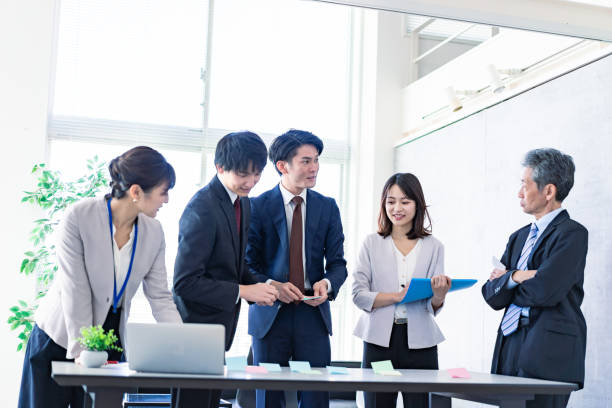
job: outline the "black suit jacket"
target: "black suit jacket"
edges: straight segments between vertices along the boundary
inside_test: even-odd
[[[538,239],[527,262],[528,269],[537,271],[535,277],[525,281],[512,289],[507,289],[507,283],[516,268],[521,252],[530,230],[530,225],[525,226],[511,235],[501,261],[510,270],[505,275],[492,281],[487,281],[482,288],[483,299],[495,310],[507,308],[512,303],[522,307],[530,307],[530,320],[528,333],[518,356],[518,367],[532,377],[577,383],[582,387],[584,381],[586,338],[586,323],[580,308],[584,294],[583,289],[584,271],[588,242],[588,232],[583,226],[570,218],[568,212],[563,209],[552,221]],[[493,358],[491,372],[498,373],[498,365],[503,336],[499,327]]]
[[[216,175],[209,184],[197,192],[187,205],[181,217],[179,227],[179,243],[175,265],[173,291],[175,303],[184,322],[201,323],[216,323],[225,325],[226,341],[226,351],[230,348],[236,329],[240,308],[240,301],[236,302],[239,294],[239,284],[248,284],[255,283],[244,263],[244,258],[250,215],[250,203],[248,198],[241,198],[241,240],[238,234],[233,204],[219,179]]]

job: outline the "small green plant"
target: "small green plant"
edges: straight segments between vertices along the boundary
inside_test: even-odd
[[[18,304],[9,309],[11,313],[7,322],[12,330],[19,330],[17,351],[22,350],[26,345],[34,323],[34,315],[40,299],[45,296],[51,284],[58,269],[55,254],[55,245],[47,244],[47,240],[52,234],[58,224],[65,209],[72,204],[87,197],[93,197],[104,187],[108,185],[108,180],[106,174],[106,164],[96,156],[87,161],[87,172],[77,180],[68,182],[63,180],[60,172],[49,170],[44,163],[34,165],[32,173],[36,178],[36,188],[32,191],[27,191],[21,201],[41,208],[45,213],[45,217],[34,221],[34,225],[29,238],[32,244],[32,248],[24,253],[24,257],[20,265],[20,273],[29,276],[35,276],[37,280],[36,290],[37,294],[34,299],[29,302],[18,300]]]
[[[119,338],[114,334],[114,330],[110,329],[107,333],[100,325],[95,326],[85,327],[81,327],[81,336],[77,339],[82,346],[91,351],[101,351],[114,350],[122,353],[122,348],[115,345]]]

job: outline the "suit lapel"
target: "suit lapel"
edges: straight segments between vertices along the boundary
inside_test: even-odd
[[[223,213],[230,227],[230,233],[233,247],[237,263],[240,255],[240,247],[239,238],[237,232],[237,226],[235,216],[234,208],[225,189],[216,175],[211,183],[211,189],[217,198]]]
[[[566,210],[564,210],[557,215],[550,223],[543,232],[535,243],[528,260],[528,265],[531,265],[531,259],[536,251],[544,240],[555,230],[558,224],[562,222],[569,217]]]
[[[279,241],[281,246],[279,250],[288,252],[288,230],[283,198],[278,185],[271,192],[267,199],[267,202],[265,206],[267,210],[269,218],[272,222],[279,237]]]
[[[312,250],[311,246],[314,241],[314,239],[321,215],[321,205],[318,201],[316,196],[309,190],[307,190],[306,213],[305,247],[306,270],[308,274]],[[311,279],[311,283],[314,284],[314,283]]]

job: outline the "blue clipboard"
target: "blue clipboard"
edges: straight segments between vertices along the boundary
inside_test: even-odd
[[[426,278],[412,278],[409,288],[404,298],[399,304],[414,302],[415,301],[429,298],[433,296],[433,292],[431,288],[431,280]],[[449,291],[453,291],[468,288],[474,285],[478,281],[475,279],[452,279],[451,286]]]

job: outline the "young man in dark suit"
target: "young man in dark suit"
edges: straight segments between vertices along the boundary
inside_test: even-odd
[[[277,298],[278,291],[271,285],[256,282],[249,273],[244,262],[244,257],[251,211],[248,194],[259,180],[266,161],[266,147],[260,137],[250,132],[236,132],[224,136],[217,144],[215,155],[216,174],[207,186],[198,191],[188,204],[181,217],[179,228],[179,243],[175,266],[173,293],[178,310],[184,322],[221,324],[225,326],[225,342],[226,350],[230,349],[238,321],[241,299],[266,307],[272,306]],[[198,390],[182,389],[173,391],[173,403],[175,407],[218,407],[220,390]]]
[[[323,142],[312,133],[298,130],[291,130],[275,139],[270,148],[269,157],[281,177],[279,185],[252,200],[252,218],[250,227],[246,259],[253,277],[260,282],[266,282],[278,289],[279,299],[275,307],[264,307],[256,304],[249,306],[249,332],[253,337],[253,350],[254,364],[261,362],[271,362],[287,366],[289,359],[309,361],[313,367],[324,367],[330,363],[330,339],[332,328],[329,301],[335,297],[347,276],[346,263],[343,253],[344,238],[339,210],[334,200],[311,190],[315,186],[319,165],[318,160],[323,148]],[[312,408],[329,407],[329,394],[324,392],[299,391],[300,406]],[[284,391],[271,391],[257,390],[257,407],[284,407]],[[304,300],[304,296],[316,297],[316,299]]]
[[[491,373],[578,383],[581,389],[584,383],[586,336],[586,323],[580,308],[584,294],[583,289],[584,271],[588,241],[588,232],[582,225],[570,218],[568,212],[560,207],[573,185],[575,168],[572,157],[554,149],[538,149],[528,152],[523,163],[524,171],[518,196],[524,212],[535,217],[534,222],[512,233],[500,262],[507,268],[494,269],[489,280],[482,288],[483,299],[495,310],[506,309],[498,331]],[[544,395],[527,402],[527,407],[536,408],[566,407],[570,395]]]

